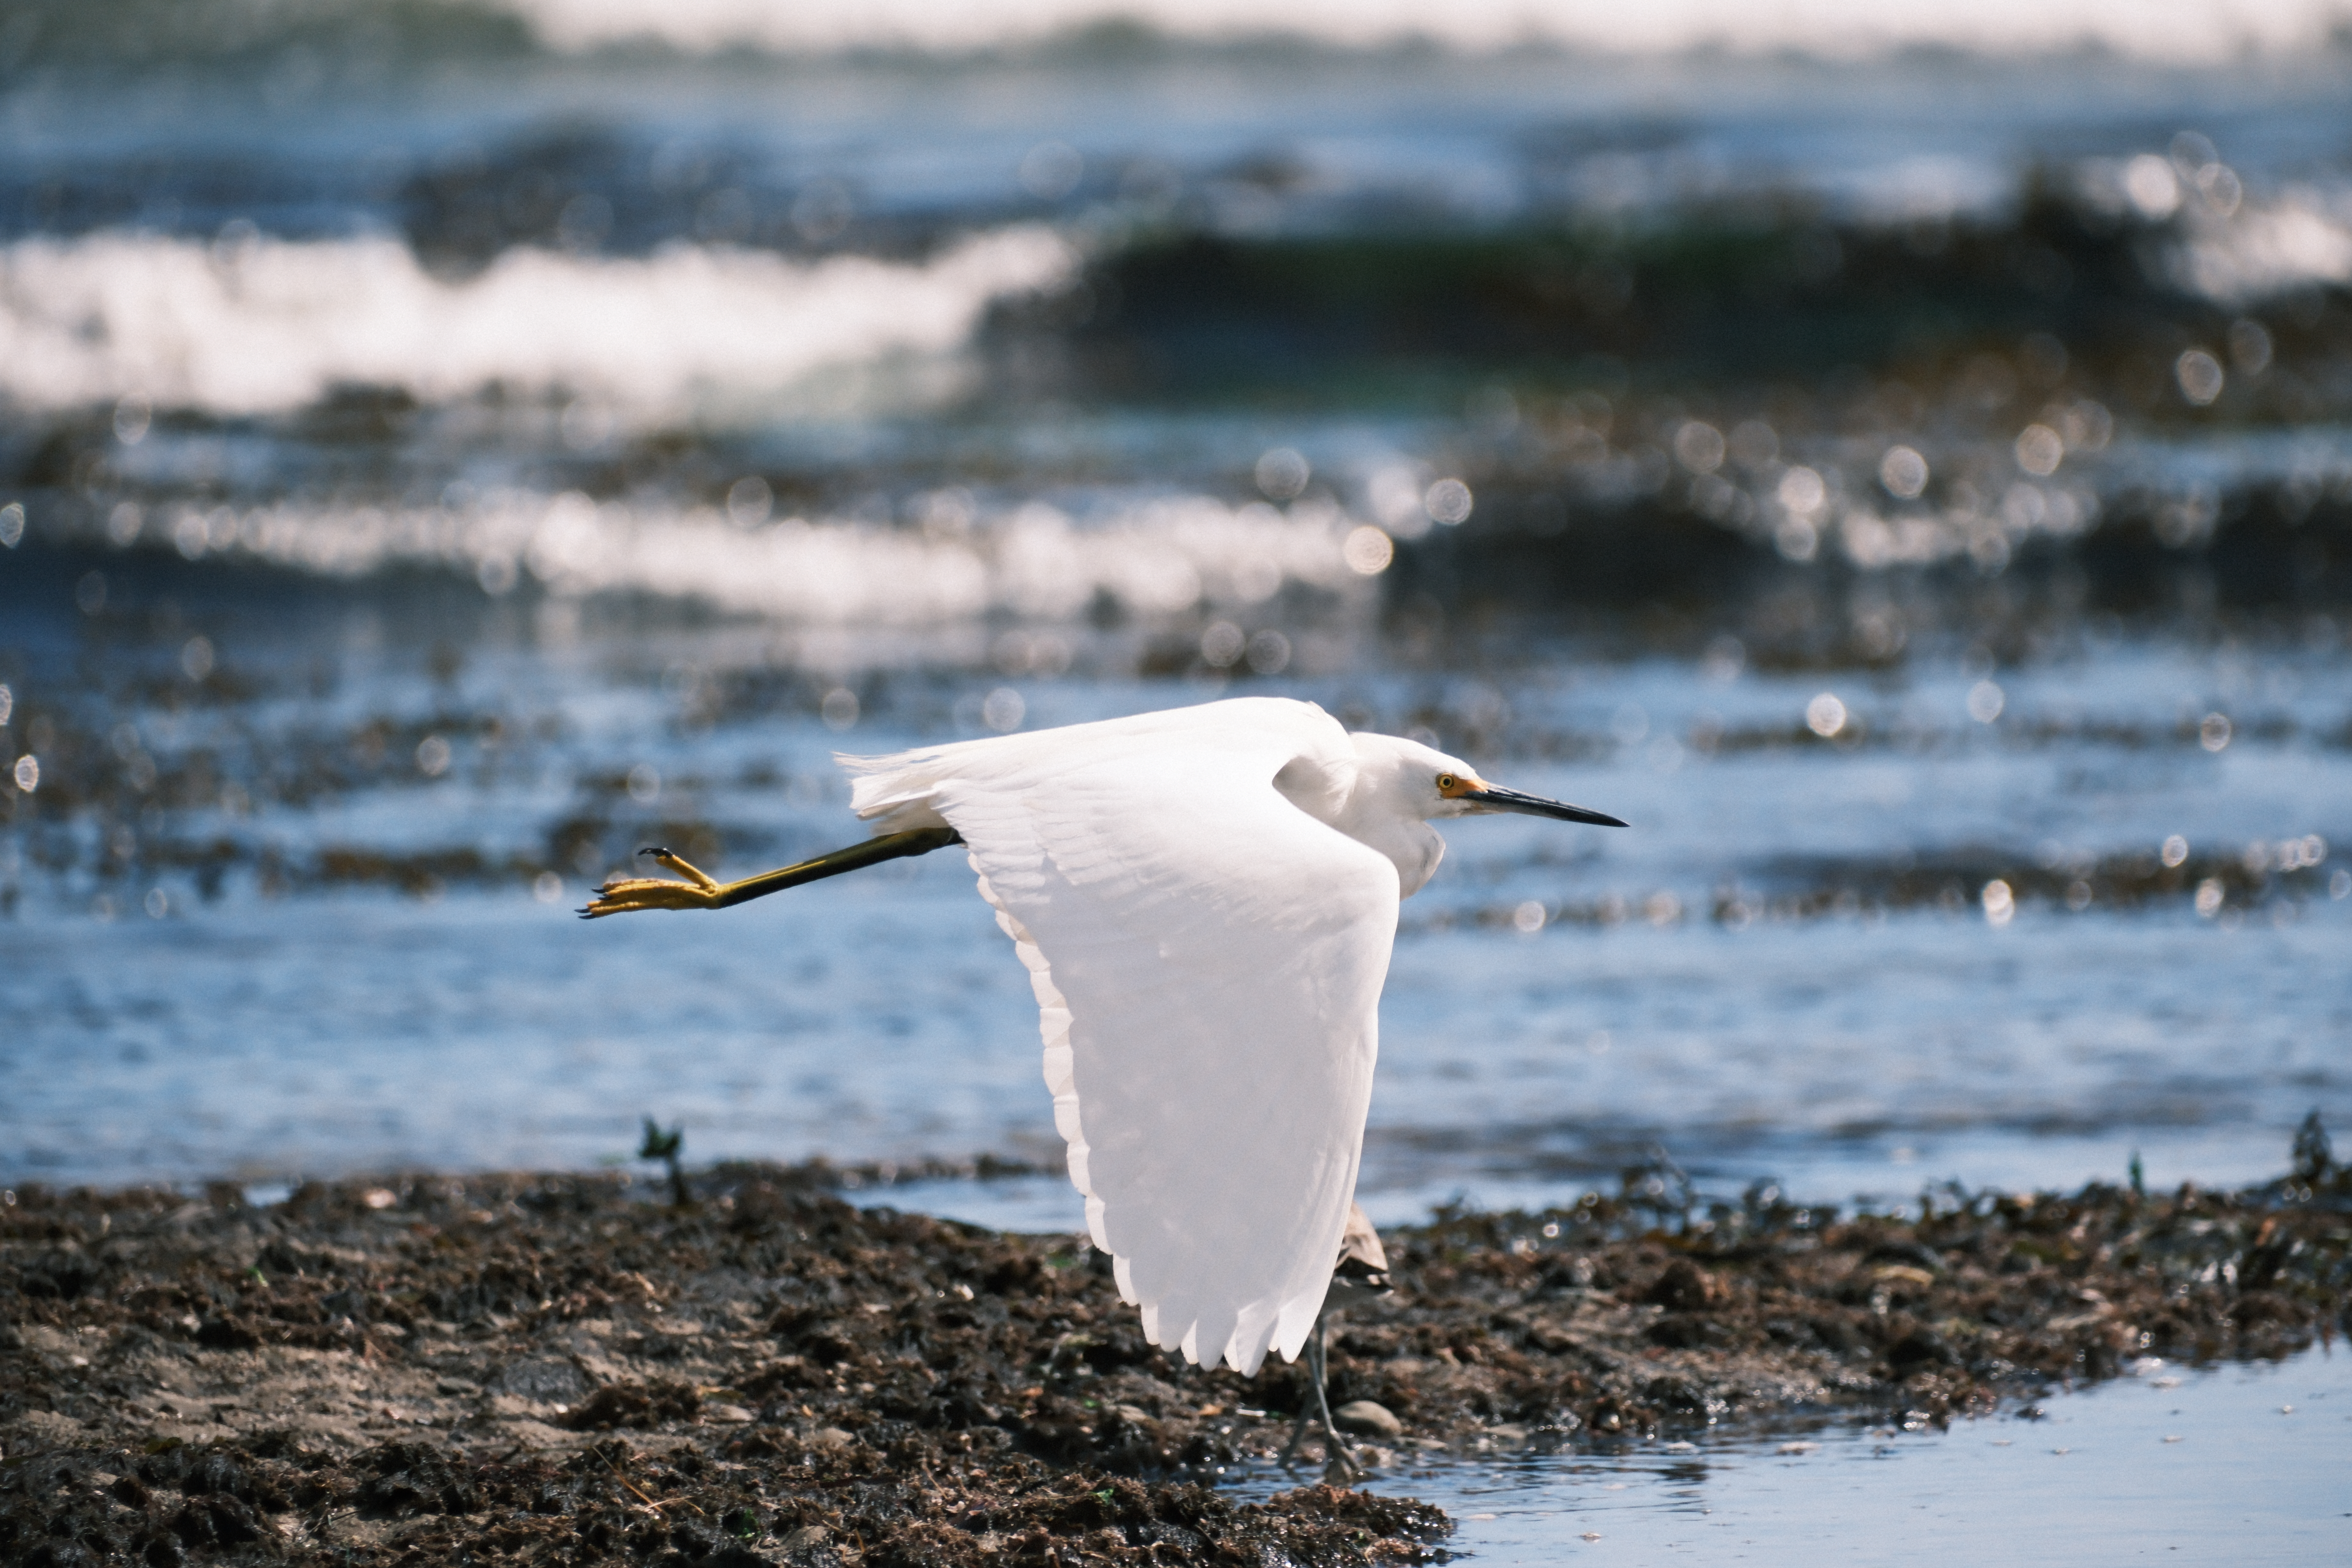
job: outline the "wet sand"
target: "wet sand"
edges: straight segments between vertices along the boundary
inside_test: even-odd
[[[1244,1505],[1215,1484],[1281,1449],[1302,1383],[1279,1363],[1252,1379],[1186,1367],[1145,1343],[1102,1258],[1077,1237],[1011,1236],[842,1201],[843,1173],[825,1167],[721,1167],[695,1177],[690,1207],[615,1174],[422,1177],[304,1185],[281,1204],[254,1207],[238,1190],[16,1191],[0,1208],[0,1557],[28,1563],[315,1561],[866,1564],[1424,1561],[1443,1555],[1450,1521],[1395,1494],[1380,1472],[1426,1452],[1633,1445],[1701,1427],[1838,1412],[1921,1426],[2118,1371],[2144,1353],[2195,1361],[2290,1354],[2344,1325],[2352,1271],[2352,1177],[2326,1161],[2247,1194],[1942,1194],[1897,1217],[1789,1205],[1765,1188],[1737,1203],[1694,1199],[1667,1169],[1629,1173],[1622,1194],[1539,1215],[1454,1215],[1386,1235],[1400,1289],[1334,1323],[1331,1403],[1358,1408],[1369,1478],[1353,1489],[1317,1479],[1326,1456],[1310,1448],[1295,1489]]]

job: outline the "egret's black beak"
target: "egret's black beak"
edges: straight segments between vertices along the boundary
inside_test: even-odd
[[[1615,816],[1489,784],[1465,792],[1460,797],[1486,810],[1536,816],[1580,824],[1615,827],[1629,826]]]

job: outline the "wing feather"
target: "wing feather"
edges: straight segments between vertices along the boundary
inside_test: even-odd
[[[1303,756],[1328,767],[1352,762],[1344,731],[1318,709],[1259,700],[1193,709],[1158,728],[1091,726],[982,742],[884,762],[857,786],[862,815],[933,811],[965,837],[981,887],[1029,971],[1039,1005],[1045,1078],[1095,1243],[1112,1254],[1121,1297],[1139,1305],[1151,1342],[1253,1373],[1271,1348],[1295,1359],[1321,1307],[1352,1197],[1377,1045],[1377,1003],[1395,929],[1400,882],[1390,860],[1303,812],[1274,786],[1275,775]]]

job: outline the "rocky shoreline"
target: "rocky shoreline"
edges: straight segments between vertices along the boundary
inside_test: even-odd
[[[1399,1290],[1333,1322],[1331,1398],[1365,1434],[1370,1477],[1354,1489],[1318,1478],[1325,1455],[1311,1447],[1295,1489],[1247,1504],[1217,1486],[1280,1451],[1303,1388],[1297,1369],[1273,1363],[1255,1379],[1185,1367],[1150,1346],[1083,1237],[1009,1236],[844,1201],[830,1167],[721,1166],[693,1178],[690,1205],[616,1175],[424,1176],[303,1185],[282,1203],[253,1207],[238,1190],[16,1191],[0,1203],[0,1559],[23,1563],[601,1562],[856,1568],[1113,1562],[1337,1564],[1440,1559],[1450,1521],[1395,1493],[1381,1471],[1427,1452],[1634,1445],[1704,1426],[1833,1412],[1924,1426],[2123,1369],[2136,1358],[2280,1357],[2352,1325],[2352,1179],[2316,1139],[2299,1148],[2297,1173],[2248,1193],[1932,1194],[1902,1215],[1853,1215],[1787,1204],[1769,1187],[1709,1203],[1661,1169],[1627,1173],[1622,1194],[1538,1215],[1453,1214],[1385,1234]]]

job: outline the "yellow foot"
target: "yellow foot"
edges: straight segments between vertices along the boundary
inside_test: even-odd
[[[586,919],[646,910],[689,910],[719,908],[719,896],[725,890],[721,884],[667,848],[649,848],[638,852],[690,879],[683,882],[666,879],[614,878],[602,886],[589,905],[578,912]]]

